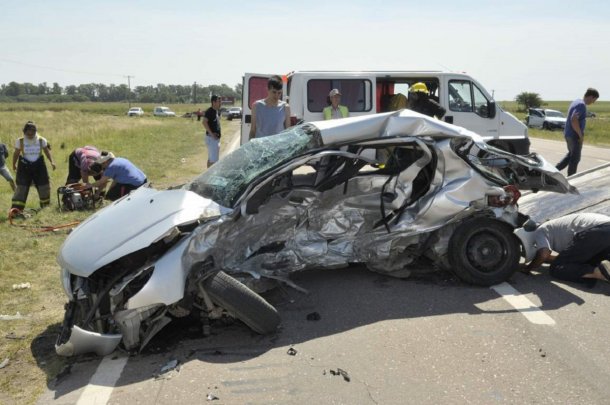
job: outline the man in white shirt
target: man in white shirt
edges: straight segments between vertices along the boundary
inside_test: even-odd
[[[551,263],[550,274],[559,279],[576,282],[584,282],[588,279],[602,280],[610,282],[610,217],[602,214],[590,213],[580,213],[568,215],[548,221],[537,227],[533,233],[536,252],[534,259],[523,269],[527,272],[537,269],[545,262]],[[553,251],[559,255],[552,255]]]

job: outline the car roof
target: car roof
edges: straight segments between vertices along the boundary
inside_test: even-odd
[[[471,131],[407,109],[399,110],[399,111],[354,117],[335,120],[317,121],[312,123],[320,130],[324,144],[340,144],[357,141],[371,140],[375,138],[408,136],[413,137],[434,137],[445,138],[452,137],[472,139],[477,142],[483,143],[483,137]]]

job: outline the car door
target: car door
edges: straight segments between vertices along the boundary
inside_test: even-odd
[[[528,123],[529,126],[538,128],[542,128],[543,126],[544,121],[545,117],[542,111],[537,109],[530,109],[530,113]]]
[[[240,146],[247,142],[248,142],[252,116],[252,106],[255,101],[266,98],[267,96],[267,83],[272,74],[246,73],[243,78],[242,97],[242,110],[241,133]],[[282,99],[286,92],[286,80],[283,80],[283,90]]]

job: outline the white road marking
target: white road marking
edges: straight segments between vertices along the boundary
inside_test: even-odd
[[[511,305],[528,319],[532,324],[547,325],[556,325],[555,321],[537,306],[524,296],[508,283],[504,282],[503,283],[490,287],[495,291]]]
[[[80,396],[77,405],[106,405],[113,391],[114,386],[118,380],[129,357],[120,357],[113,359],[113,353],[104,357],[90,381]]]

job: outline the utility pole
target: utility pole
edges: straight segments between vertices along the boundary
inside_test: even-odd
[[[135,77],[136,76],[127,75],[126,77],[128,80],[128,98],[129,108],[131,108],[131,102],[130,98],[131,94],[130,79]]]
[[[196,90],[197,86],[196,80],[193,85],[193,104],[197,104]]]

